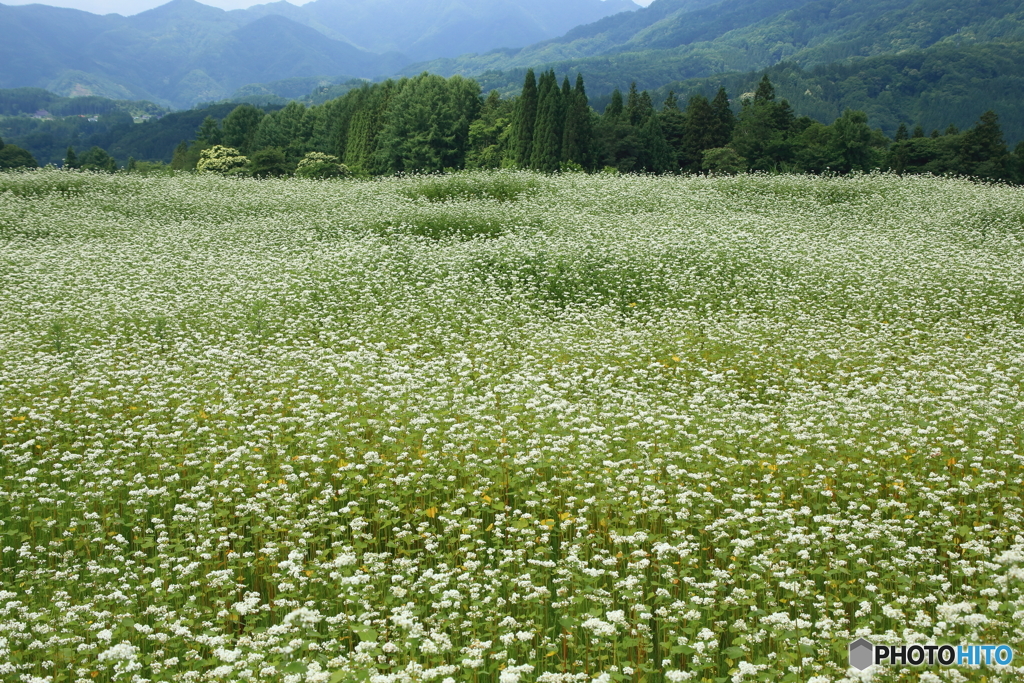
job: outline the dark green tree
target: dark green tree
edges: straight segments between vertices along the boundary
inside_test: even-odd
[[[222,138],[221,130],[217,120],[210,116],[206,116],[198,129],[196,138],[200,143],[210,146],[221,144]]]
[[[959,168],[959,156],[962,135],[949,135],[934,139],[925,137],[919,138],[910,138],[893,144],[883,165],[900,174],[929,174],[942,175],[961,172]]]
[[[909,139],[909,132],[906,124],[901,122],[899,126],[895,135],[895,141],[898,142]]]
[[[1024,184],[1024,140],[1016,146],[1010,161],[1009,175],[1012,181],[1018,184]]]
[[[33,168],[38,166],[37,161],[30,152],[18,146],[11,144],[6,144],[0,139],[0,170],[20,168]]]
[[[994,180],[1007,179],[1008,175],[1009,154],[996,113],[990,110],[982,115],[976,125],[962,136],[958,164],[960,172],[965,174]]]
[[[175,149],[170,166],[172,170],[182,170],[191,171],[195,170],[203,150],[210,147],[194,140],[190,145],[187,141],[182,141]]]
[[[393,101],[408,79],[398,82],[390,80],[370,87],[361,95],[357,93],[353,102],[355,106],[349,122],[345,140],[344,164],[354,173],[364,175],[389,173],[389,162],[379,151],[379,137],[389,120]]]
[[[596,127],[596,145],[597,167],[611,167],[622,173],[627,173],[634,170],[636,160],[641,153],[641,143],[638,129],[630,124],[625,112],[622,94],[617,89],[612,92],[611,101],[600,118]]]
[[[643,125],[647,114],[635,81],[631,83],[626,100],[625,110],[625,114],[627,121],[630,125],[638,128]]]
[[[920,124],[915,126],[912,136],[914,138],[924,138],[925,136],[923,127]]]
[[[685,167],[685,151],[684,142],[686,127],[686,117],[678,106],[678,101],[674,91],[670,91],[659,115],[659,123],[665,138],[673,153],[673,169],[679,169]]]
[[[250,156],[249,171],[253,177],[262,178],[282,177],[290,174],[293,169],[288,162],[285,152],[280,148],[272,147],[258,150]]]
[[[557,80],[553,70],[541,74],[539,85],[537,116],[529,167],[537,170],[550,173],[559,169],[562,156],[562,138],[564,122],[564,110],[562,100],[562,93],[557,84]]]
[[[767,73],[765,73],[762,78],[755,93],[754,100],[755,103],[767,103],[774,102],[776,98],[774,86],[771,82]]]
[[[857,171],[867,172],[881,165],[886,145],[885,138],[868,127],[868,115],[864,112],[847,109],[830,127],[832,131],[830,146],[838,162],[834,169],[842,173]]]
[[[485,101],[478,118],[471,122],[469,130],[469,141],[466,157],[466,168],[499,168],[503,166],[506,155],[511,120],[514,113],[511,100],[502,100],[497,90],[492,90]]]
[[[701,94],[696,94],[690,98],[684,116],[685,120],[680,161],[681,168],[685,171],[695,173],[701,171],[704,151],[714,148],[724,146],[718,134],[720,124],[719,119],[707,98]]]
[[[381,168],[388,172],[409,172],[436,171],[464,168],[469,144],[470,122],[477,118],[481,109],[480,88],[476,81],[456,76],[446,79],[440,76],[424,73],[411,79],[403,80],[390,105],[384,126],[379,135],[377,158]]]
[[[221,125],[221,144],[236,149],[244,155],[249,153],[257,129],[265,114],[262,110],[250,104],[241,104],[229,113],[224,119]]]
[[[347,137],[347,142],[344,163],[356,173],[372,173],[372,161],[376,137],[373,124],[373,113],[369,110],[362,110],[356,112],[350,121]]]
[[[290,161],[296,163],[308,151],[313,134],[314,117],[310,116],[305,105],[293,101],[281,110],[265,116],[261,120],[256,129],[251,146],[252,150],[275,147],[283,150]]]
[[[662,173],[673,171],[677,168],[673,151],[667,141],[656,116],[648,114],[638,134],[640,151],[635,164],[635,170],[653,173]]]
[[[766,74],[760,83],[753,99],[744,99],[730,145],[744,158],[753,170],[783,171],[789,169],[793,158],[793,135],[801,130],[787,100],[776,101],[773,87]],[[812,123],[807,119],[806,126]]]
[[[113,157],[103,149],[97,146],[93,146],[88,151],[83,154],[79,160],[79,165],[82,170],[97,171],[112,173],[116,170],[116,163]]]
[[[711,102],[711,106],[718,121],[718,125],[715,131],[714,136],[715,147],[721,147],[727,145],[731,138],[735,128],[736,122],[736,117],[731,108],[728,95],[724,87],[720,87],[715,97]]]
[[[75,169],[79,167],[77,155],[73,147],[69,146],[66,151],[65,158],[63,165],[63,168],[68,169]]]
[[[816,122],[804,129],[794,141],[796,166],[798,170],[819,173],[827,170],[840,173],[848,173],[854,171],[869,171],[882,165],[888,142],[881,132],[871,130],[867,124],[867,113],[847,109],[830,127]]]
[[[582,75],[578,73],[574,89],[567,98],[565,124],[562,143],[562,162],[578,164],[586,169],[591,169],[593,165],[593,141],[592,113],[586,93]]]
[[[538,88],[536,79],[533,69],[528,69],[525,76],[523,88],[519,100],[515,118],[513,139],[514,145],[513,161],[515,165],[524,168],[529,166],[532,155],[532,150],[538,105]]]
[[[183,140],[176,146],[172,156],[172,160],[170,166],[172,170],[188,170],[187,162],[186,158],[188,153],[189,147],[188,142]],[[194,169],[194,163],[192,167]]]
[[[606,107],[604,114],[605,116],[614,117],[622,117],[624,110],[623,98],[621,92],[616,88],[613,92],[609,103]]]

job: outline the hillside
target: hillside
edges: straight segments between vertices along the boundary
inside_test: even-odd
[[[281,1],[245,10],[225,11],[190,0],[172,0],[165,5],[133,16],[104,15],[40,5],[0,6],[0,88],[39,87],[67,96],[93,95],[117,99],[143,99],[178,108],[225,98],[246,85],[302,78],[342,81],[391,75],[412,61],[510,46],[517,47],[559,35],[578,24],[638,7],[629,0],[569,0],[555,4],[534,0],[433,0],[423,3],[406,0],[317,0],[300,8]]]
[[[558,73],[580,71],[598,92],[626,86],[634,80],[643,88],[657,88],[671,81],[767,68],[784,61],[806,67],[849,59],[925,49],[937,44],[963,45],[1024,40],[1024,3],[1020,0],[985,0],[973,3],[936,0],[725,0],[712,4],[701,0],[656,0],[648,8],[637,11],[625,23],[607,19],[571,30],[564,36],[524,48],[411,65],[404,70],[405,74],[425,70],[445,74],[478,75],[490,86],[510,92],[520,85],[525,67],[554,68]]]
[[[21,116],[0,116],[0,138],[30,151],[40,164],[61,164],[69,145],[80,151],[96,146],[108,150],[122,165],[129,157],[149,161],[170,161],[176,145],[183,140],[193,139],[197,129],[206,116],[222,120],[237,104],[231,103],[171,113],[140,123],[134,123],[130,113],[115,107],[90,118],[75,115],[49,120],[42,120]],[[84,107],[83,101],[110,102],[101,98],[76,98],[69,100],[57,98],[58,105],[71,112]],[[19,91],[0,91],[0,109],[12,99],[10,93]]]
[[[43,87],[63,95],[97,95],[119,99],[146,99],[180,108],[227,96],[246,83],[280,80],[297,76],[335,75],[368,76],[389,72],[407,60],[397,55],[376,55],[327,37],[307,26],[277,15],[250,20],[191,0],[173,0],[164,6],[126,18],[118,15],[97,16],[84,12],[34,5],[12,7],[0,5],[0,30],[7,38],[0,46],[0,87]]]
[[[1016,43],[986,43],[959,47],[945,42],[930,48],[806,68],[792,62],[781,63],[764,71],[724,74],[706,78],[672,82],[654,91],[653,99],[660,104],[672,89],[685,102],[691,94],[701,93],[712,98],[721,85],[734,97],[754,91],[763,73],[768,73],[779,97],[787,98],[796,112],[827,124],[832,123],[846,108],[867,112],[871,126],[880,128],[891,138],[902,122],[912,129],[919,125],[928,133],[936,129],[943,131],[951,124],[963,130],[971,126],[987,109],[998,112],[1002,129],[1011,147],[1024,139],[1024,111],[1020,107],[1020,93],[1024,92],[1024,42]],[[594,105],[602,109],[606,99],[595,98]]]

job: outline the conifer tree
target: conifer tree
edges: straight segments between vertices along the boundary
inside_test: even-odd
[[[775,89],[766,72],[762,78],[755,93],[754,102],[758,103],[775,102]]]
[[[776,101],[774,88],[766,73],[760,83],[753,99],[744,99],[729,145],[756,170],[786,170],[792,161],[794,150],[794,135],[797,131],[797,120],[787,100]]]
[[[367,108],[356,112],[350,121],[345,154],[343,162],[347,167],[358,173],[370,172],[371,162],[374,149],[374,138],[371,125],[371,113]]]
[[[627,97],[625,109],[625,113],[629,124],[638,128],[643,122],[643,114],[640,94],[639,94],[635,80],[630,86]]]
[[[262,110],[250,104],[241,104],[229,113],[221,123],[221,142],[226,146],[237,149],[243,155],[249,152],[257,129],[265,114]]]
[[[909,139],[909,132],[907,127],[905,123],[901,123],[897,130],[895,137],[895,142],[900,142]]]
[[[678,170],[683,164],[684,149],[683,143],[685,128],[685,116],[678,106],[678,101],[674,91],[670,91],[658,116],[660,126],[673,155],[673,168]]]
[[[635,166],[639,170],[655,173],[662,173],[676,169],[673,151],[666,140],[656,116],[648,115],[639,133],[640,151]]]
[[[217,120],[210,116],[206,116],[202,122],[197,132],[197,141],[204,145],[217,145],[221,143],[222,137],[220,128]]]
[[[67,149],[65,158],[63,168],[68,169],[74,169],[78,168],[78,161],[77,156],[73,147],[69,146]]]
[[[470,124],[466,163],[467,168],[501,168],[506,157],[510,121],[509,110],[510,100],[503,100],[497,90],[492,90],[484,102],[479,117]]]
[[[980,177],[995,179],[1003,179],[1007,177],[1007,168],[1009,161],[1009,152],[995,111],[989,110],[982,115],[976,125],[962,136],[960,152],[958,156],[958,165],[963,173]]]
[[[562,128],[564,124],[564,113],[561,100],[562,93],[557,84],[557,80],[553,70],[542,74],[539,85],[537,116],[529,167],[544,172],[552,172],[559,169],[561,158]]]
[[[520,98],[515,120],[513,145],[514,149],[513,160],[517,166],[525,168],[529,166],[531,158],[538,103],[538,90],[537,83],[533,69],[528,69],[524,80],[524,84]]]
[[[643,127],[649,118],[654,116],[655,112],[650,94],[645,90],[640,92],[638,108],[639,115],[639,119],[636,125],[639,127]]]
[[[699,172],[702,166],[703,154],[705,150],[725,146],[719,143],[718,130],[720,126],[719,119],[707,98],[701,94],[696,94],[690,98],[684,116],[685,120],[683,133],[681,167],[685,170],[691,172]]]
[[[592,147],[594,143],[590,108],[585,89],[582,75],[578,73],[575,88],[567,99],[565,124],[562,143],[562,161],[576,163],[587,169],[592,168]]]
[[[624,112],[623,98],[621,92],[616,88],[611,95],[611,99],[605,110],[604,115],[612,118],[616,118],[622,116]]]
[[[634,170],[636,160],[641,155],[639,131],[636,127],[631,125],[625,109],[621,92],[616,89],[612,94],[611,100],[597,126],[598,166],[614,167],[620,172],[627,173]],[[638,101],[639,94],[635,96]]]
[[[711,105],[718,122],[718,126],[715,132],[713,142],[713,148],[724,147],[729,143],[736,125],[736,118],[731,108],[728,95],[724,87],[720,87]]]

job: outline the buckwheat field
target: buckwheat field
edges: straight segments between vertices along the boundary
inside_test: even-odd
[[[20,682],[272,681],[284,683],[447,683],[1020,681],[1024,667],[1024,190],[931,178],[545,176],[503,173],[338,182],[236,180],[197,176],[149,178],[44,172],[0,175],[0,679]],[[859,636],[885,643],[1006,643],[1018,653],[1010,667],[873,667],[863,674],[847,666],[847,643]]]

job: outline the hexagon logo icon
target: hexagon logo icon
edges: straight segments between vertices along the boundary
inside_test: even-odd
[[[874,663],[874,645],[862,637],[849,644],[849,665],[854,668],[862,671],[866,669]]]

